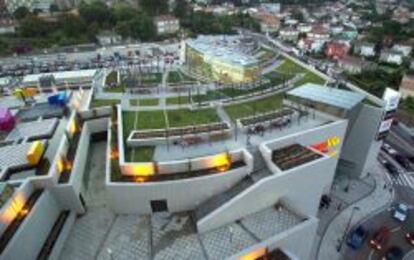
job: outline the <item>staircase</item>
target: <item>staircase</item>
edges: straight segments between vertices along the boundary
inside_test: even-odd
[[[271,175],[272,174],[266,165],[260,153],[257,148],[249,150],[253,154],[254,161],[253,170],[251,174],[246,176],[233,186],[229,189],[221,193],[215,195],[210,198],[201,204],[200,204],[198,208],[194,210],[193,215],[194,221],[197,222],[204,218],[219,208],[223,206],[228,202],[239,194],[246,190],[260,180]]]

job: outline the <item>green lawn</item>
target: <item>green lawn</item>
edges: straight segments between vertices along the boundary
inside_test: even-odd
[[[125,158],[126,162],[145,162],[152,161],[155,149],[155,147],[153,146],[142,146],[138,147],[128,147],[125,151]]]
[[[168,74],[167,82],[170,83],[177,83],[182,81],[181,73],[176,71],[170,71]]]
[[[132,99],[129,101],[131,106],[157,106],[159,103],[159,99],[155,98],[153,99]]]
[[[112,87],[105,87],[104,90],[105,92],[114,93],[124,93],[125,91],[125,86],[123,85],[118,85],[120,86]]]
[[[111,106],[115,104],[119,104],[120,102],[120,100],[114,99],[102,100],[104,99],[95,99],[94,101],[93,99],[90,105],[91,108],[94,108],[106,106]]]
[[[164,113],[165,112],[161,110],[157,110],[155,111],[139,111],[138,114],[138,118],[137,129],[161,129],[166,127],[166,123]]]
[[[256,55],[256,58],[261,62],[265,62],[270,59],[277,54],[271,50],[270,50],[266,48],[262,48],[258,51],[258,55]]]
[[[116,71],[111,71],[107,76],[105,82],[106,85],[117,84],[118,80],[117,81],[118,77],[118,72]]]
[[[281,108],[283,99],[283,94],[276,94],[271,96],[256,100],[242,103],[234,105],[226,106],[225,109],[226,113],[234,120],[244,117],[252,115],[255,113],[262,113],[274,110]]]
[[[220,120],[215,110],[216,109],[210,109],[196,110],[192,111],[188,109],[179,109],[177,110],[169,110],[167,111],[169,123],[169,127],[178,127],[194,125],[211,123],[212,122],[219,122]]]
[[[304,84],[307,83],[312,83],[324,85],[326,81],[322,78],[306,69],[289,59],[285,59],[282,65],[281,65],[275,69],[276,72],[287,75],[287,79],[286,80],[293,78],[294,75],[297,74],[301,73],[305,73],[304,77],[297,82],[296,81],[295,86],[299,86]]]
[[[300,86],[306,83],[311,83],[323,85],[327,82],[324,79],[313,73],[308,71],[304,76],[303,78],[298,81],[293,85],[298,86]]]
[[[179,97],[170,97],[166,99],[167,106],[168,105],[172,105],[187,104],[189,103],[188,96],[189,95],[183,95]]]
[[[141,83],[146,84],[144,83],[151,84],[156,84],[161,83],[162,79],[162,73],[148,73],[144,74],[141,74]]]
[[[126,139],[129,135],[131,131],[135,129],[136,112],[127,111],[123,111],[122,115],[123,123],[123,129],[124,139]]]

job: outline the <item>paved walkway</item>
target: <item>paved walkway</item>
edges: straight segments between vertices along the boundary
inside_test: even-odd
[[[383,170],[380,166],[376,166],[376,167],[371,175],[375,180],[375,189],[362,199],[354,203],[350,204],[331,221],[322,237],[321,243],[317,247],[316,255],[315,259],[327,259],[331,260],[342,259],[341,252],[337,252],[337,247],[342,239],[352,213],[354,211],[354,215],[350,227],[355,225],[363,220],[388,206],[392,202],[394,194],[387,189],[384,189],[385,180]],[[346,246],[344,243],[342,246],[342,252]],[[353,210],[356,206],[360,210]]]

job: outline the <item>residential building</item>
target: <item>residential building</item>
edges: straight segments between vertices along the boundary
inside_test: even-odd
[[[315,25],[309,33],[307,33],[307,37],[313,40],[318,41],[325,42],[329,41],[330,37],[329,29],[322,25]]]
[[[280,19],[276,17],[267,15],[263,17],[262,18],[260,21],[260,28],[261,32],[266,33],[274,33],[278,31],[280,27]]]
[[[270,14],[274,14],[275,15],[280,13],[281,9],[281,4],[279,3],[261,3],[260,6],[261,9]]]
[[[279,36],[282,40],[286,41],[290,41],[294,42],[298,39],[299,33],[299,31],[292,27],[286,27],[279,30]]]
[[[50,5],[54,3],[54,1],[52,0],[5,0],[5,3],[9,12],[10,13],[14,13],[15,10],[20,7],[26,7],[29,11],[33,12],[34,10],[38,10],[42,12],[49,12],[50,8]]]
[[[360,73],[364,70],[370,70],[375,69],[375,64],[371,62],[366,61],[360,58],[352,56],[346,56],[338,60],[338,67],[350,74],[356,74]]]
[[[156,27],[157,33],[157,34],[162,35],[169,34],[173,34],[178,32],[180,28],[179,19],[171,15],[163,15],[154,18],[154,22]]]
[[[307,38],[303,38],[299,40],[297,45],[299,49],[303,52],[308,53],[314,53],[323,51],[324,43],[320,41],[315,41],[312,39]]]
[[[122,37],[118,34],[110,31],[105,31],[96,35],[96,37],[100,45],[104,46],[106,45],[110,45],[119,43],[122,41]]]
[[[325,55],[330,58],[337,59],[341,59],[347,55],[350,49],[350,46],[346,44],[335,42],[330,42],[325,44]]]
[[[380,57],[380,61],[387,63],[398,65],[401,65],[403,61],[403,57],[404,57],[402,53],[398,51],[394,51],[389,49],[385,49],[381,51]]]
[[[360,43],[356,43],[354,47],[354,53],[361,56],[366,57],[372,57],[376,55],[375,44],[366,42],[358,42]]]
[[[300,23],[297,27],[298,31],[301,33],[309,33],[312,29],[312,25],[310,24],[304,23]]]
[[[414,75],[406,74],[405,74],[402,80],[399,88],[399,92],[400,92],[403,98],[405,98],[409,96],[414,97]]]
[[[392,47],[391,51],[402,53],[403,57],[407,57],[411,54],[412,50],[413,47],[410,45],[400,44],[396,44]]]

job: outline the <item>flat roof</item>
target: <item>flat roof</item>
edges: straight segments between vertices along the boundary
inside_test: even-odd
[[[87,70],[67,71],[59,72],[47,73],[43,73],[27,75],[23,78],[23,82],[34,82],[38,81],[40,77],[47,76],[53,76],[56,80],[71,79],[76,78],[93,77],[95,74],[97,70],[95,69],[91,69]]]
[[[254,56],[245,54],[238,50],[236,44],[233,43],[236,41],[240,41],[241,37],[229,36],[200,36],[196,39],[192,40],[188,40],[187,43],[190,47],[200,52],[213,58],[217,59],[236,65],[245,66],[258,64],[260,62]]]
[[[286,94],[296,97],[302,98],[336,107],[348,110],[351,109],[358,104],[364,100],[365,95],[358,93],[350,91],[328,87],[315,84],[311,83],[308,83],[290,91]]]

